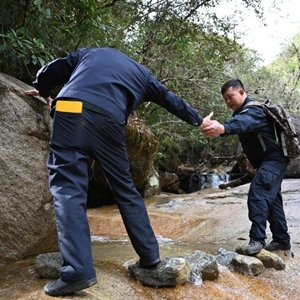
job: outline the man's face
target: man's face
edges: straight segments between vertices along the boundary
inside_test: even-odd
[[[242,105],[245,99],[245,91],[241,89],[234,89],[231,87],[224,92],[223,97],[228,108],[232,109],[234,111],[238,110]]]

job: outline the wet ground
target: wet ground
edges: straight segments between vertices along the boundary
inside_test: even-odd
[[[127,270],[124,265],[129,261],[134,262],[138,259],[129,242],[121,219],[118,210],[113,206],[87,210],[93,239],[93,253],[98,279],[98,284],[84,291],[79,292],[73,295],[59,298],[65,299],[138,300],[178,299],[237,300],[274,300],[281,299],[296,300],[300,299],[300,179],[284,180],[282,188],[284,200],[284,205],[290,233],[292,240],[292,251],[278,251],[286,264],[286,269],[282,271],[271,269],[266,269],[259,276],[250,278],[235,272],[225,267],[220,266],[220,275],[216,281],[197,282],[173,288],[156,288],[145,287],[129,277]],[[248,243],[248,232],[250,225],[247,216],[246,200],[249,184],[226,191],[216,189],[204,190],[186,195],[169,195],[164,194],[146,200],[149,214],[153,228],[158,239],[162,258],[189,254],[196,250],[201,250],[214,255],[219,248],[234,250],[236,246]],[[34,270],[32,258],[8,266],[0,271],[0,300],[45,300],[54,298],[44,294],[43,287],[49,280],[38,278]]]

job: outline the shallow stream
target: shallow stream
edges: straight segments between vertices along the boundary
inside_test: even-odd
[[[300,294],[300,191],[300,179],[284,180],[283,189],[284,206],[292,242],[292,250],[278,252],[287,265],[283,272],[272,269],[266,269],[257,277],[248,277],[240,274],[227,267],[219,266],[220,273],[218,280],[201,282],[198,277],[193,284],[187,284],[173,288],[155,288],[145,287],[130,277],[125,266],[139,259],[130,244],[119,213],[115,205],[87,210],[93,241],[93,255],[99,284],[70,296],[61,297],[65,299],[106,300],[175,300],[187,299],[196,300],[200,299],[211,300],[300,300]],[[152,226],[159,242],[161,258],[189,255],[197,249],[213,255],[220,248],[234,251],[235,247],[248,242],[248,233],[250,226],[247,214],[247,193],[249,184],[229,190],[208,189],[186,195],[169,195],[165,194],[145,200]],[[17,262],[0,269],[0,300],[49,300],[53,298],[44,294],[43,287],[50,279],[38,279],[33,266],[34,258]],[[270,230],[266,232],[270,240]]]

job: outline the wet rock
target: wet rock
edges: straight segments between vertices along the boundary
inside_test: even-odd
[[[190,266],[184,258],[166,258],[161,261],[156,267],[152,268],[141,268],[138,263],[127,266],[131,276],[132,276],[142,284],[146,286],[159,287],[173,287],[184,284],[189,281],[190,273]]]
[[[281,257],[274,253],[267,251],[264,249],[263,248],[260,252],[253,256],[255,257],[262,261],[264,267],[269,268],[273,268],[277,270],[284,270],[285,268],[285,264]],[[245,254],[245,247],[239,247],[235,250],[240,254]]]
[[[53,252],[51,253],[46,253],[40,254],[36,257],[34,266],[35,270],[39,277],[44,278],[51,278],[55,279],[59,277],[59,270],[61,266],[61,257],[59,252]]]
[[[274,253],[267,251],[263,249],[259,253],[254,256],[259,259],[260,259],[266,268],[273,268],[277,270],[284,270],[285,268],[285,264],[281,257]]]
[[[268,251],[264,249],[263,249],[258,253],[254,255],[254,257],[258,258],[263,264],[265,268],[272,268],[278,270],[284,270],[285,268],[285,264],[281,257],[274,253]],[[245,255],[245,247],[238,247],[236,250],[237,253]]]
[[[190,282],[194,278],[201,273],[202,275],[202,280],[214,280],[218,278],[219,272],[216,258],[214,256],[201,251],[196,251],[191,254],[184,257],[190,265],[191,271]]]
[[[180,185],[179,177],[174,173],[165,172],[165,173],[161,175],[161,182],[162,180],[161,187],[162,191],[164,191],[174,193],[179,193],[179,183]]]
[[[218,263],[225,266],[229,266],[234,256],[238,254],[236,252],[227,250],[223,248],[219,248],[217,252],[216,259]]]
[[[234,270],[242,274],[250,277],[259,275],[263,270],[264,269],[264,265],[263,264],[259,259],[252,256],[246,256],[238,254],[237,255],[233,257],[231,264],[232,265]]]

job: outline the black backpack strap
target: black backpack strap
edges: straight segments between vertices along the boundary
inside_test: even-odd
[[[263,149],[263,151],[266,151],[266,147],[265,143],[263,139],[264,138],[270,141],[279,146],[281,146],[280,140],[279,140],[277,131],[276,127],[276,123],[277,122],[273,121],[273,125],[274,129],[275,139],[272,138],[267,135],[264,134],[259,132],[257,136]],[[263,108],[263,106],[260,102],[256,101],[252,101],[247,103],[246,102],[245,106],[254,105],[259,106]],[[283,152],[286,153],[285,141],[283,132],[281,132],[281,141],[282,139],[284,144],[282,144]]]

